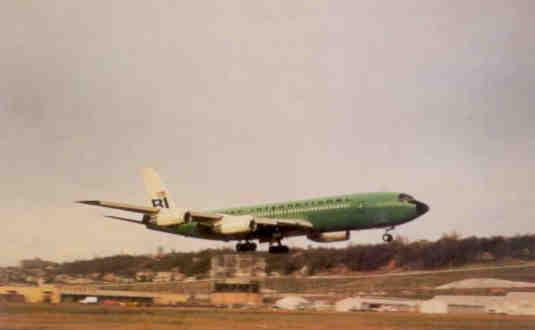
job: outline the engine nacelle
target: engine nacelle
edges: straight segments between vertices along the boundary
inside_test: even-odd
[[[307,237],[309,239],[316,242],[331,242],[344,241],[349,239],[350,237],[350,231],[339,231],[337,232],[316,232],[308,234]]]
[[[237,216],[233,216],[225,215],[222,219],[215,223],[213,227],[213,231],[219,234],[245,234],[254,232],[257,228],[257,224],[254,220],[253,216],[249,215]]]
[[[163,207],[157,215],[151,216],[149,222],[156,225],[161,226],[168,226],[181,224],[187,222],[190,215],[187,210],[175,209],[163,209]]]

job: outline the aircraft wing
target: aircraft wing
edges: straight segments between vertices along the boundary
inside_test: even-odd
[[[222,219],[223,215],[211,213],[203,212],[192,211],[188,214],[190,214],[192,220],[197,222],[204,223],[211,223]]]
[[[305,220],[297,219],[276,219],[270,218],[254,217],[254,222],[258,225],[264,227],[287,229],[291,230],[296,229],[308,230],[313,228],[313,225],[309,222]],[[192,220],[206,225],[211,224],[225,218],[225,215],[220,214],[201,212],[192,211],[190,214]]]
[[[121,210],[126,211],[151,215],[157,214],[161,209],[154,207],[143,206],[139,206],[123,203],[106,201],[94,200],[76,201],[78,203],[103,207]]]
[[[137,220],[124,217],[108,215],[104,217],[110,218],[116,220],[138,224],[145,225],[145,223],[146,222]]]

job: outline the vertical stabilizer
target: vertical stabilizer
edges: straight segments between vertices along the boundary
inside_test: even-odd
[[[168,192],[162,182],[159,176],[153,168],[145,168],[142,170],[142,174],[146,189],[153,207],[164,208],[176,208],[171,198],[169,197]]]

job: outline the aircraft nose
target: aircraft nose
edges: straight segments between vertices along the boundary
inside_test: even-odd
[[[422,202],[415,200],[411,202],[416,205],[416,211],[418,215],[419,216],[424,214],[428,212],[429,210],[429,206],[426,204]]]

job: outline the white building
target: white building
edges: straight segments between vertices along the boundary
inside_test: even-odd
[[[319,311],[325,311],[330,310],[332,309],[332,305],[331,305],[325,301],[321,301],[314,301],[312,304],[312,309]]]
[[[448,306],[447,302],[436,299],[435,300],[434,298],[427,301],[422,302],[420,305],[420,311],[421,313],[432,314],[444,314],[448,313]]]
[[[420,311],[423,313],[442,314],[449,313],[501,313],[513,315],[535,315],[535,292],[512,292],[504,296],[472,296],[450,295],[439,295],[430,300],[420,303]]]
[[[311,303],[307,300],[301,297],[295,296],[289,296],[276,301],[276,302],[273,307],[278,309],[289,310],[298,310],[303,309],[309,306],[310,304]]]
[[[504,307],[505,313],[512,315],[535,315],[535,292],[512,292],[507,294],[505,298]]]
[[[347,298],[337,302],[335,305],[335,310],[343,312],[354,311],[402,311],[406,312],[411,311],[417,311],[420,301],[407,299],[395,298],[385,298],[363,297],[355,297],[351,298]]]
[[[345,312],[356,311],[361,310],[362,302],[363,301],[359,298],[347,298],[337,302],[335,305],[335,310],[339,312]]]

